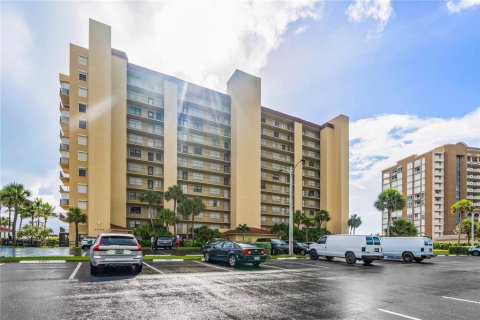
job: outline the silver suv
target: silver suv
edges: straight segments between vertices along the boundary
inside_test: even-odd
[[[138,243],[136,239],[133,235],[125,234],[108,234],[101,234],[99,235],[91,248],[90,253],[91,274],[97,274],[100,267],[106,267],[129,266],[133,268],[136,273],[142,272],[143,254],[142,248]]]

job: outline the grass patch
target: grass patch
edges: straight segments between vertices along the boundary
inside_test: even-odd
[[[276,255],[270,256],[270,259],[286,258],[290,258],[295,257],[299,259],[305,259],[307,258],[306,254],[305,256],[301,255],[294,255],[292,256],[285,254],[281,255]]]
[[[433,253],[434,251],[434,255],[449,255],[449,250],[434,250]]]
[[[3,262],[17,262],[21,261],[42,260],[66,260],[67,262],[84,261],[90,261],[90,257],[88,256],[82,257],[84,256],[34,256],[36,257],[31,256],[29,257],[6,257],[0,258],[0,263]]]

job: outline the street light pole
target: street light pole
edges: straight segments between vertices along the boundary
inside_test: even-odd
[[[474,246],[474,241],[475,237],[474,230],[474,212],[472,212],[471,215],[471,245]]]

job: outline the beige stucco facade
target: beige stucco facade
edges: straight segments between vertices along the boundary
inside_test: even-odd
[[[276,223],[287,223],[289,203],[289,176],[284,170],[297,164],[293,180],[293,207],[312,217],[321,209],[329,210],[331,218],[327,228],[335,233],[346,233],[348,214],[348,118],[342,115],[324,124],[320,125],[261,106],[261,79],[239,70],[235,71],[227,83],[227,94],[212,90],[130,63],[125,53],[111,47],[111,27],[90,19],[89,47],[70,46],[70,75],[60,75],[61,153],[62,208],[81,207],[88,217],[88,223],[80,225],[79,234],[91,236],[108,231],[130,232],[134,227],[149,221],[146,204],[140,201],[141,193],[147,190],[163,192],[177,183],[186,195],[201,197],[207,209],[195,219],[195,227],[204,226],[222,230],[233,229],[241,223],[267,231]],[[186,217],[179,216],[178,234],[186,234]],[[173,201],[164,202],[163,206],[173,209]],[[70,229],[70,240],[74,239],[73,225]]]

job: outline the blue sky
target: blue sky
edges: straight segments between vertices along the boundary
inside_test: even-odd
[[[218,2],[175,3],[171,2],[126,3],[52,2],[2,2],[1,113],[1,185],[14,181],[22,182],[37,195],[58,206],[58,143],[58,72],[66,73],[68,66],[68,43],[87,45],[89,17],[111,25],[113,46],[127,52],[130,61],[222,91],[226,89],[226,81],[236,68],[258,75],[262,78],[262,104],[321,124],[341,113],[351,117],[351,213],[357,213],[365,219],[360,232],[380,232],[380,217],[371,204],[380,189],[380,170],[413,153],[421,153],[440,144],[462,141],[480,147],[480,1],[420,1],[354,0],[348,1],[304,1],[276,3]]]

